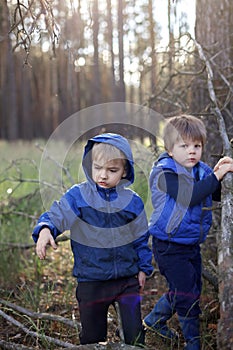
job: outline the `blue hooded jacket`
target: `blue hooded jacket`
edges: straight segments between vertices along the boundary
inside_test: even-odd
[[[74,257],[73,274],[79,282],[90,281],[107,280],[133,276],[142,271],[149,275],[153,269],[151,264],[152,254],[148,244],[149,233],[147,220],[142,200],[135,192],[126,187],[134,182],[134,163],[130,145],[125,138],[118,134],[106,133],[91,138],[85,146],[82,163],[87,181],[73,186],[64,194],[60,200],[53,203],[49,211],[41,215],[36,226],[33,231],[32,237],[36,243],[41,229],[45,227],[49,228],[54,238],[66,230],[70,230],[71,244]],[[95,142],[107,143],[117,147],[125,154],[127,162],[127,174],[116,187],[108,189],[99,187],[92,179],[91,170],[91,150]]]
[[[212,169],[206,164],[200,161],[195,166],[191,172],[175,161],[167,153],[163,153],[153,167],[150,176],[150,185],[152,196],[152,201],[154,209],[151,217],[149,226],[152,236],[163,241],[169,241],[180,244],[192,245],[204,242],[209,231],[212,221],[212,214],[211,210],[212,202],[212,192],[207,195],[204,199],[197,204],[192,206],[190,204],[196,175],[200,181],[205,179],[208,176],[213,173]],[[160,176],[169,172],[178,174],[178,194],[175,200],[169,193],[160,189],[158,184]],[[219,182],[215,179],[214,185],[217,189]],[[182,188],[182,180],[186,183],[185,189]]]

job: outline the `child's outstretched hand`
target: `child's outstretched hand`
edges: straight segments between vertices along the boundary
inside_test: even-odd
[[[229,172],[233,172],[233,159],[230,157],[226,156],[226,157],[221,158],[215,166],[214,169],[214,173],[218,180],[222,180],[223,177]]]
[[[49,229],[47,228],[43,228],[40,232],[36,247],[36,252],[39,258],[41,259],[45,259],[46,255],[46,249],[47,245],[51,245],[53,249],[57,250],[57,246],[51,233]]]

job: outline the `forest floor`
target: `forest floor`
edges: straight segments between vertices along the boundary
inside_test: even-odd
[[[55,315],[61,315],[69,319],[74,318],[79,322],[79,314],[78,307],[75,296],[76,283],[70,272],[72,267],[71,260],[67,259],[68,249],[64,244],[64,247],[59,246],[60,256],[57,252],[49,251],[49,259],[44,262],[41,274],[35,281],[35,268],[22,275],[17,283],[10,285],[5,290],[1,285],[0,292],[0,298],[7,300],[22,307],[35,311],[35,299],[39,289],[41,297],[36,311],[45,312]],[[203,293],[201,301],[202,310],[201,323],[202,350],[216,350],[216,336],[218,313],[218,305],[216,293],[208,282],[203,281]],[[40,341],[36,340],[14,325],[0,316],[0,340],[3,340],[20,344],[36,349],[59,349],[59,347],[53,346],[42,345]],[[158,299],[166,290],[166,284],[164,278],[160,275],[155,266],[156,271],[151,278],[148,279],[142,297],[142,317],[145,317],[151,310]],[[44,334],[78,345],[79,341],[77,331],[51,321],[35,321],[27,322],[27,327],[43,330]],[[175,314],[168,324],[179,332],[180,336],[177,344],[165,343],[160,337],[149,331],[146,332],[146,347],[154,350],[183,349],[184,342],[176,315]],[[114,308],[110,308],[108,320],[108,342],[121,342],[116,332],[118,321]],[[22,321],[22,318],[16,312],[12,315]],[[0,302],[0,308],[9,313],[8,309],[2,307]]]

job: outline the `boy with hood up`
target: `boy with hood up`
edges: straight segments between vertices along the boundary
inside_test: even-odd
[[[66,230],[70,230],[71,238],[71,246],[74,258],[73,275],[77,278],[78,284],[76,291],[82,328],[80,335],[80,344],[104,342],[107,338],[107,313],[110,305],[118,301],[125,343],[130,344],[144,344],[144,332],[141,319],[140,292],[144,287],[146,275],[150,275],[153,269],[151,264],[152,254],[148,246],[148,224],[142,200],[135,192],[127,188],[134,180],[134,171],[132,151],[128,142],[125,138],[118,134],[106,133],[91,138],[85,146],[82,164],[87,180],[83,183],[72,186],[62,197],[59,202],[55,201],[48,212],[43,213],[40,217],[32,235],[35,242],[37,255],[41,259],[46,258],[46,246],[51,245],[54,249],[58,248],[55,242],[56,237]]]

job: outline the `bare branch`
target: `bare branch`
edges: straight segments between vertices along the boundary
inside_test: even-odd
[[[6,301],[2,299],[0,299],[0,303],[10,308],[30,317],[34,319],[38,319],[43,320],[41,319],[55,321],[60,322],[67,325],[68,326],[76,329],[79,328],[80,328],[80,324],[73,320],[68,319],[59,315],[55,315],[47,313],[42,313],[34,312],[20,306],[14,304],[8,301]]]
[[[6,248],[2,249],[0,249],[0,253],[1,252],[14,249],[30,249],[35,247],[35,243],[22,243],[24,244],[16,243],[6,242],[2,242],[1,241],[0,246],[6,246]],[[70,235],[69,234],[65,234],[67,235],[59,236],[55,239],[56,243],[68,241],[70,239]]]
[[[16,38],[16,42],[13,50],[22,45],[26,53],[26,58],[24,64],[29,64],[28,60],[33,39],[33,35],[36,30],[40,33],[41,21],[42,19],[45,23],[46,29],[51,40],[52,44],[52,49],[55,56],[55,44],[58,42],[60,29],[55,19],[52,6],[50,1],[46,0],[34,0],[28,1],[28,7],[24,3],[18,0],[16,6],[14,10],[14,16],[13,14],[14,21],[9,32],[9,33],[14,33]]]
[[[15,319],[11,316],[7,315],[6,313],[1,310],[0,311],[0,316],[1,316],[9,322],[22,330],[26,334],[36,338],[39,338],[44,341],[61,346],[65,348],[74,348],[74,345],[70,343],[58,340],[58,339],[49,336],[43,335],[45,334],[40,334],[37,332],[32,331],[23,324]]]
[[[219,127],[220,134],[222,139],[223,143],[224,150],[226,155],[230,155],[231,153],[230,143],[228,138],[225,124],[223,116],[219,107],[218,104],[214,88],[213,81],[213,72],[210,63],[208,59],[204,53],[202,46],[194,39],[194,42],[196,46],[199,53],[200,58],[205,62],[207,74],[207,82],[208,86],[209,96],[213,104],[213,111],[216,116],[217,116],[217,120]]]
[[[64,167],[61,163],[57,161],[49,155],[47,153],[46,157],[56,164],[59,167],[57,168],[61,168],[64,172],[69,180],[72,186],[75,182],[68,168]],[[45,148],[44,150],[37,142],[36,146],[40,151],[44,153],[45,152]]]
[[[27,244],[23,243],[25,244],[15,243],[2,243],[1,241],[0,246],[3,245],[7,246],[6,248],[2,249],[0,249],[0,252],[8,251],[14,249],[26,249],[24,250],[32,248],[36,245],[32,243],[31,244]]]
[[[215,291],[218,292],[218,279],[216,275],[212,273],[207,269],[203,267],[202,272],[202,276],[213,286]]]
[[[11,342],[3,341],[5,340],[0,340],[0,348],[4,350],[6,349],[9,350],[34,350],[34,348],[29,347],[22,345],[21,345],[17,343],[17,344]]]
[[[116,350],[120,348],[123,350],[140,349],[136,346],[132,346],[122,343],[116,343],[96,344],[88,344],[84,346],[80,345],[80,346],[75,345],[71,343],[62,341],[52,337],[32,331],[23,324],[12,317],[6,314],[4,311],[0,310],[0,315],[10,323],[23,330],[26,334],[36,338],[56,345],[63,348],[78,349],[101,350],[107,350],[114,349]],[[17,311],[23,313],[24,317],[27,316],[34,318],[40,319],[44,319],[61,322],[76,329],[80,325],[77,323],[60,316],[57,316],[45,313],[35,313],[28,310],[19,306],[13,304],[4,300],[0,299],[0,303]],[[31,350],[31,349],[18,344],[9,343],[0,341],[0,345],[4,345],[3,349],[13,349],[13,350],[17,349],[27,350],[25,349]]]

